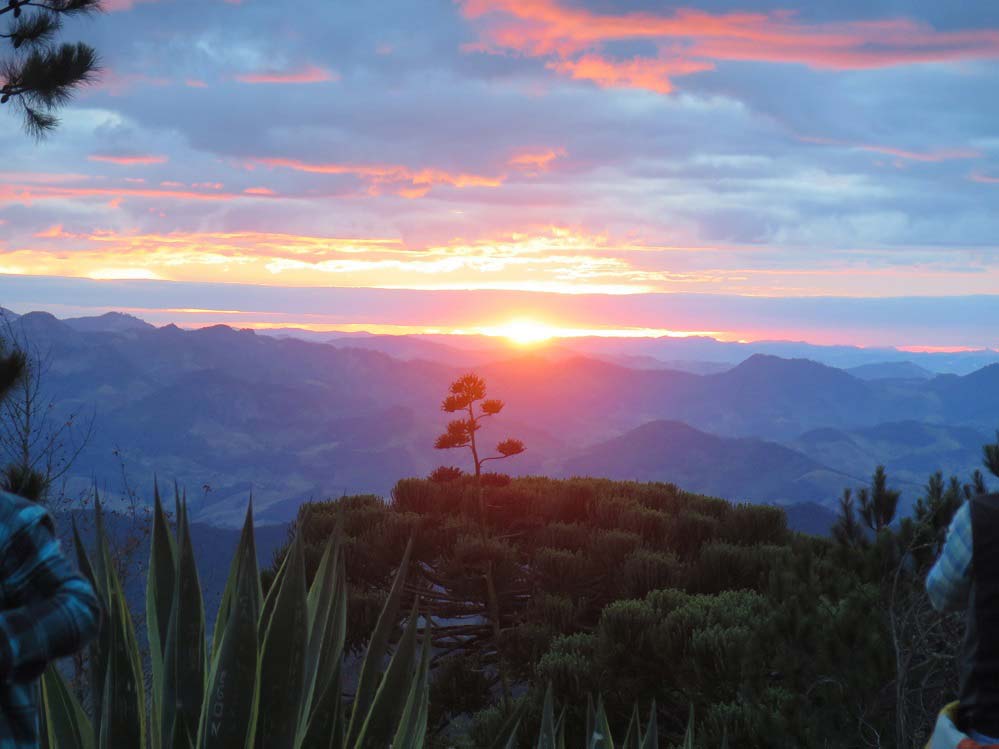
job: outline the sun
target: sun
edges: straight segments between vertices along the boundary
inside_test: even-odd
[[[541,343],[549,340],[557,335],[557,330],[549,325],[528,319],[518,319],[491,329],[488,334],[504,337],[517,345],[529,345]]]

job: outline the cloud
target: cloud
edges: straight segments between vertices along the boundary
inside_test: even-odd
[[[786,11],[714,13],[687,8],[658,13],[640,11],[598,13],[556,0],[460,0],[463,14],[475,23],[480,38],[465,50],[498,53],[512,52],[548,59],[547,66],[560,73],[607,87],[640,88],[662,94],[674,90],[670,77],[711,69],[720,61],[753,61],[804,65],[812,68],[838,70],[883,68],[917,63],[999,59],[999,29],[986,28],[939,30],[909,18],[809,23]],[[657,45],[657,55],[614,60],[603,51],[609,44],[640,43]]]
[[[548,149],[537,151],[523,151],[515,154],[508,161],[508,165],[532,174],[548,171],[555,160],[566,156],[566,151],[562,148]]]
[[[245,196],[238,194],[215,191],[213,192],[185,189],[182,183],[176,182],[163,183],[166,189],[123,187],[74,186],[50,184],[0,184],[0,204],[13,204],[30,205],[38,201],[87,199],[88,198],[122,198],[165,199],[191,201],[228,201],[243,197],[267,197],[256,193]]]
[[[268,157],[253,158],[250,163],[314,174],[339,175],[349,175],[357,177],[370,184],[375,195],[381,186],[394,187],[397,194],[410,198],[422,197],[435,185],[445,185],[460,189],[479,187],[493,188],[501,186],[504,176],[488,176],[430,168],[413,169],[403,165],[379,164],[363,164],[308,162],[295,159]]]
[[[250,84],[310,84],[336,81],[340,80],[340,75],[336,72],[316,65],[308,65],[296,70],[271,70],[239,74],[234,77],[237,81]]]
[[[853,143],[829,138],[804,136],[799,139],[806,142],[829,145],[843,146],[852,149],[883,154],[904,160],[928,163],[937,163],[955,160],[962,160],[978,158],[984,155],[981,150],[969,148],[939,148],[928,150],[916,150],[887,145],[860,143]]]
[[[142,73],[120,73],[112,68],[106,68],[99,71],[95,80],[84,89],[82,93],[102,92],[114,97],[122,96],[138,88],[159,87],[170,85],[173,80],[164,76],[153,76]]]
[[[560,60],[549,62],[547,67],[575,79],[591,81],[604,88],[628,88],[643,89],[662,94],[670,93],[673,89],[670,76],[683,75],[714,69],[714,65],[710,62],[663,59],[634,58],[623,61],[614,61],[596,54],[588,54],[573,60]]]
[[[122,155],[95,153],[87,157],[90,161],[110,163],[118,165],[147,165],[162,164],[168,162],[168,157],[163,155]]]

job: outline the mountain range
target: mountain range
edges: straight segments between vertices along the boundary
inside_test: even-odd
[[[939,468],[965,477],[980,464],[981,448],[999,425],[999,363],[964,374],[934,374],[921,363],[869,362],[850,372],[807,359],[755,354],[721,369],[702,357],[686,359],[689,371],[651,366],[648,361],[613,362],[614,351],[585,355],[563,344],[526,351],[507,346],[477,349],[413,337],[340,336],[331,342],[214,326],[196,330],[153,326],[124,314],[64,320],[39,312],[7,317],[7,336],[28,344],[47,363],[43,381],[61,419],[74,412],[94,415],[94,431],[69,476],[68,491],[83,491],[96,480],[112,495],[124,475],[132,486],[150,486],[154,475],[187,486],[194,516],[203,523],[238,524],[251,491],[262,522],[287,522],[302,500],[368,492],[387,496],[397,478],[426,474],[438,464],[467,465],[465,454],[436,452],[431,445],[447,421],[438,404],[455,376],[473,367],[507,408],[482,435],[490,444],[510,435],[524,440],[528,452],[496,466],[515,474],[588,475],[671,481],[687,489],[738,500],[833,508],[842,488],[862,484],[880,462],[911,504],[930,472]]]

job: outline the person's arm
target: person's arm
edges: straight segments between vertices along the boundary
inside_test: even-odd
[[[973,553],[970,505],[966,501],[957,511],[951,523],[941,555],[927,576],[926,589],[932,604],[937,611],[956,611],[967,607],[971,584],[971,573]]]
[[[0,612],[0,679],[7,681],[29,680],[40,674],[50,660],[71,654],[79,649],[96,634],[100,616],[100,608],[91,586],[73,567],[63,555],[48,515],[40,508],[32,508],[11,538],[2,563],[3,583],[7,601],[14,601],[14,607]]]

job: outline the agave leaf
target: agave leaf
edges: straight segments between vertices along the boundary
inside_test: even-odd
[[[556,730],[554,714],[554,708],[553,687],[549,682],[545,695],[543,704],[541,725],[537,742],[537,749],[557,749],[556,742]]]
[[[308,723],[304,738],[301,743],[301,749],[343,749],[344,743],[345,719],[342,698],[341,664],[338,663],[330,675],[326,678],[313,703],[313,708],[308,718]]]
[[[93,565],[94,580],[97,592],[107,599],[110,593],[108,575],[111,567],[109,563],[110,553],[105,529],[103,507],[95,487],[94,494],[95,549]]]
[[[138,648],[128,607],[116,573],[111,568],[108,580],[110,597],[107,626],[109,633],[109,646],[103,697],[101,703],[102,715],[97,745],[99,749],[115,749],[126,746],[144,749],[146,744],[145,725],[144,689]]]
[[[237,549],[231,563],[226,585],[221,598],[213,633],[213,642],[211,653],[213,657],[218,651],[233,602],[237,594],[237,590],[241,576],[242,565],[252,565],[255,584],[249,593],[254,597],[254,622],[258,620],[262,597],[257,566],[257,562],[253,521],[252,496],[248,504],[243,527]]]
[[[517,745],[517,734],[527,706],[527,700],[522,700],[506,719],[499,730],[489,749],[514,749]]]
[[[56,669],[50,665],[43,674],[41,681],[41,713],[44,726],[43,739],[51,749],[93,749],[93,733],[92,728],[81,705]]]
[[[595,728],[595,711],[592,694],[588,693],[587,696],[586,721],[586,731],[585,735],[586,743],[586,749],[590,749],[590,746]]]
[[[598,696],[596,712],[594,719],[594,725],[587,742],[588,749],[614,749],[614,745],[613,736],[611,731],[603,702],[602,697]]]
[[[380,749],[391,745],[391,740],[415,681],[413,672],[416,655],[416,633],[419,616],[416,603],[414,604],[402,637],[390,661],[360,730],[353,743],[354,749]]]
[[[172,740],[171,749],[193,749],[194,743],[191,733],[190,728],[187,723],[184,712],[176,712],[175,719],[171,731]]]
[[[353,746],[367,717],[374,695],[382,660],[387,650],[390,637],[394,629],[403,595],[403,589],[407,573],[413,543],[411,539],[407,544],[397,573],[369,643],[362,665],[347,734],[347,746]]]
[[[727,724],[723,726],[723,731],[721,745],[720,749],[728,749],[729,744],[728,739]]]
[[[161,729],[160,722],[164,680],[164,651],[168,633],[170,614],[172,606],[176,571],[176,544],[163,510],[158,484],[154,482],[154,503],[153,522],[146,592],[146,620],[151,669],[151,693],[152,707],[150,719],[150,735],[154,746],[160,746]]]
[[[88,672],[93,720],[93,736],[99,736],[106,669],[110,644],[110,635],[105,616],[101,617],[97,634],[88,647]],[[106,585],[98,584],[93,566],[88,556],[74,519],[72,523],[73,540],[79,569],[90,583],[101,604],[103,611],[107,612],[109,608],[106,592]]]
[[[178,540],[177,569],[164,660],[163,714],[161,726],[164,730],[163,743],[169,745],[174,743],[174,726],[183,726],[190,735],[191,726],[198,726],[204,696],[206,663],[205,620],[203,601],[190,533],[186,503],[178,499]],[[171,734],[165,733],[169,726]]]
[[[328,633],[332,626],[331,617],[337,592],[335,588],[337,577],[338,552],[333,536],[327,542],[315,577],[307,598],[307,604],[309,627],[309,640],[306,658],[306,677],[303,716],[308,716],[311,710],[311,705],[319,690],[317,684],[322,658],[322,652],[328,641]],[[301,725],[303,732],[307,725],[307,719]]]
[[[326,635],[320,654],[319,673],[327,673],[342,660],[347,630],[347,586],[343,555],[338,556],[334,584],[334,593]]]
[[[682,746],[683,749],[694,749],[694,723],[695,725],[694,716],[694,709],[693,704],[691,704],[689,714],[688,724],[686,729]]]
[[[392,744],[393,749],[422,749],[426,735],[429,709],[429,671],[432,637],[430,629],[430,621],[428,616],[427,625],[424,631],[420,662],[416,677],[412,683],[403,714],[399,721],[399,726]]]
[[[639,716],[637,703],[633,708],[633,709],[624,740],[622,745],[623,749],[641,749],[639,744],[640,738]]]
[[[556,723],[556,743],[557,749],[566,749],[566,740],[565,729],[567,709],[564,706]]]
[[[253,542],[252,516],[249,512],[231,571],[238,579],[228,581],[227,588],[235,591],[230,600],[229,611],[213,658],[204,705],[202,709],[197,740],[198,749],[242,749],[253,744],[259,685],[258,679],[259,663],[257,626],[259,610],[259,578],[255,562],[255,546]]]
[[[258,635],[262,641],[268,630],[270,623],[273,618],[279,592],[282,588],[289,564],[289,559],[291,555],[290,551],[285,556],[280,566],[262,603],[260,617],[258,624]]]
[[[645,733],[642,740],[641,749],[659,749],[658,724],[658,719],[656,703],[654,698],[650,710],[650,714]]]
[[[286,572],[275,595],[273,612],[265,633],[261,652],[260,697],[255,744],[258,749],[293,749],[298,731],[305,683],[305,659],[308,642],[307,598],[303,552],[300,538],[296,536],[285,562]]]

